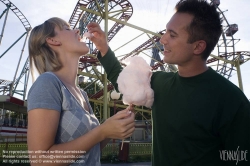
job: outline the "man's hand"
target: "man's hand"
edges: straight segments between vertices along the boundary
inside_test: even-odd
[[[108,48],[108,43],[106,39],[106,36],[104,32],[100,27],[99,24],[92,22],[87,25],[88,32],[92,34],[89,38],[89,40],[90,40],[94,43],[96,47],[100,52],[103,57],[107,52],[109,47]]]

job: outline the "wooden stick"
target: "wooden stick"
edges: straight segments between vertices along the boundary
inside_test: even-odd
[[[124,139],[122,140],[121,151],[123,148]]]
[[[133,109],[133,104],[131,104],[126,108],[130,111]],[[122,139],[121,151],[123,148],[124,139]]]

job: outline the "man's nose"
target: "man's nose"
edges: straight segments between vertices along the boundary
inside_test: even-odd
[[[165,34],[161,36],[163,37],[160,38],[160,42],[163,46],[166,42],[166,39]]]

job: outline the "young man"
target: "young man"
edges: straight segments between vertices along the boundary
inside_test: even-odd
[[[240,89],[210,68],[206,66],[206,61],[211,52],[214,48],[222,32],[221,20],[219,14],[214,6],[210,5],[204,0],[182,0],[176,4],[176,12],[166,26],[166,32],[162,37],[160,41],[163,45],[164,49],[164,62],[178,65],[178,72],[174,73],[169,73],[160,71],[154,72],[151,78],[151,86],[154,91],[154,103],[152,107],[153,127],[153,155],[152,162],[153,166],[206,166],[239,165],[249,166],[250,128],[250,103]],[[116,80],[122,68],[116,58],[114,54],[108,47],[103,40],[102,46],[97,44],[100,51],[98,58],[104,67],[109,79],[117,89],[117,85]],[[91,33],[103,35],[95,24],[90,24],[88,28]],[[90,40],[97,42],[94,37]],[[233,157],[229,155],[233,152]]]

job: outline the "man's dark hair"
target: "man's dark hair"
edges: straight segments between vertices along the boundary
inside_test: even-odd
[[[204,0],[180,0],[176,5],[175,9],[177,13],[185,13],[190,14],[194,16],[192,21],[188,27],[187,26],[187,31],[189,34],[188,43],[192,43],[199,40],[204,40],[206,43],[206,48],[203,53],[202,57],[205,61],[211,53],[217,43],[222,32],[222,24],[221,26],[222,20],[219,14],[216,9],[216,6],[212,4],[213,3],[209,4]]]

